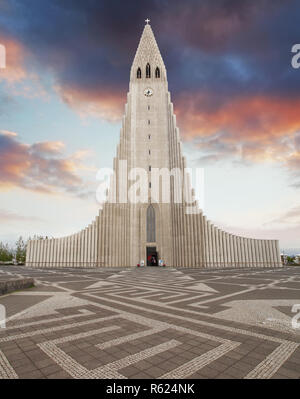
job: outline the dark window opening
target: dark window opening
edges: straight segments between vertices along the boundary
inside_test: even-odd
[[[157,67],[155,71],[155,76],[156,78],[160,78],[160,69]]]
[[[148,125],[150,125],[150,120],[148,120]]]
[[[148,105],[148,110],[150,110],[150,105]]]
[[[148,135],[149,141],[151,139],[151,135]]]
[[[151,70],[150,65],[151,64],[147,63],[146,68],[146,78],[150,78],[151,76]]]
[[[141,77],[141,70],[139,67],[137,70],[137,78],[140,79]]]
[[[149,166],[149,171],[151,171],[151,166]]]

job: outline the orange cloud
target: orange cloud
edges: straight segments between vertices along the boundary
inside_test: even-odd
[[[4,130],[0,130],[0,133],[3,135],[14,137],[18,136],[17,135],[17,133],[12,131]]]
[[[60,153],[63,148],[64,150],[65,145],[63,142],[59,141],[51,141],[47,142],[40,142],[33,144],[31,148],[32,148],[33,151],[44,153],[55,153]]]
[[[121,93],[114,92],[107,89],[100,89],[96,91],[90,90],[90,91],[74,87],[60,86],[55,86],[55,89],[65,103],[78,112],[83,118],[90,116],[107,120],[112,122],[116,122],[120,120],[124,111],[124,106],[125,100]]]
[[[256,141],[267,141],[274,138],[292,134],[300,129],[300,98],[289,99],[285,98],[270,97],[257,95],[240,97],[230,99],[224,104],[214,107],[213,101],[210,94],[182,94],[175,105],[179,123],[183,129],[183,133],[186,139],[192,138],[198,136],[209,136],[225,131],[229,133],[233,141],[239,140]]]
[[[27,73],[24,64],[25,50],[23,46],[18,42],[10,38],[0,37],[0,43],[5,46],[6,52],[6,68],[0,70],[0,81],[3,80],[7,81],[9,83],[13,83],[21,81],[27,77]]]
[[[63,157],[61,151],[64,146],[63,142],[42,142],[31,145],[22,143],[14,136],[0,133],[0,189],[5,190],[15,187],[19,187],[34,191],[52,193],[65,191],[77,195],[83,195],[86,191],[86,184],[79,175],[78,171],[87,170],[87,167],[80,162],[83,157],[83,152],[80,156],[76,153],[68,157]]]

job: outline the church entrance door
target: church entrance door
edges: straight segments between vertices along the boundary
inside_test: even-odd
[[[147,266],[158,266],[158,255],[156,249],[156,247],[147,247]]]

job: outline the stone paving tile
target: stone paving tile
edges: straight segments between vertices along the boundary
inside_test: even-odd
[[[223,270],[150,268],[138,269],[107,268],[103,269],[32,269],[20,267],[11,267],[8,272],[39,279],[39,283],[35,288],[3,297],[8,316],[14,317],[7,324],[7,329],[0,329],[0,378],[115,378],[158,378],[166,376],[173,378],[227,378],[300,378],[300,331],[292,330],[290,310],[294,304],[299,303],[300,268],[270,269],[237,269]],[[9,269],[0,267],[1,280]],[[195,290],[196,283],[201,283],[203,289]],[[255,289],[247,292],[249,286]],[[189,275],[189,279],[180,279]],[[245,305],[236,307],[236,303]],[[66,292],[65,287],[72,289]]]

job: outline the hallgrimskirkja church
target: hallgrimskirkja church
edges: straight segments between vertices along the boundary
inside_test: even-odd
[[[143,260],[149,265],[150,259],[163,260],[167,267],[211,268],[220,267],[274,267],[281,265],[278,241],[247,238],[231,234],[220,229],[208,220],[194,199],[191,179],[184,171],[187,163],[182,153],[182,147],[168,87],[167,72],[148,19],[145,25],[131,69],[129,89],[116,156],[114,160],[114,177],[111,181],[107,197],[94,220],[83,230],[66,237],[29,240],[27,248],[26,265],[32,267],[134,267]],[[129,181],[138,172],[143,171],[147,183],[134,194],[128,189]],[[160,193],[154,196],[152,191],[157,182],[159,187],[170,191],[166,198]],[[153,171],[163,171],[165,178],[163,183],[154,176]]]

